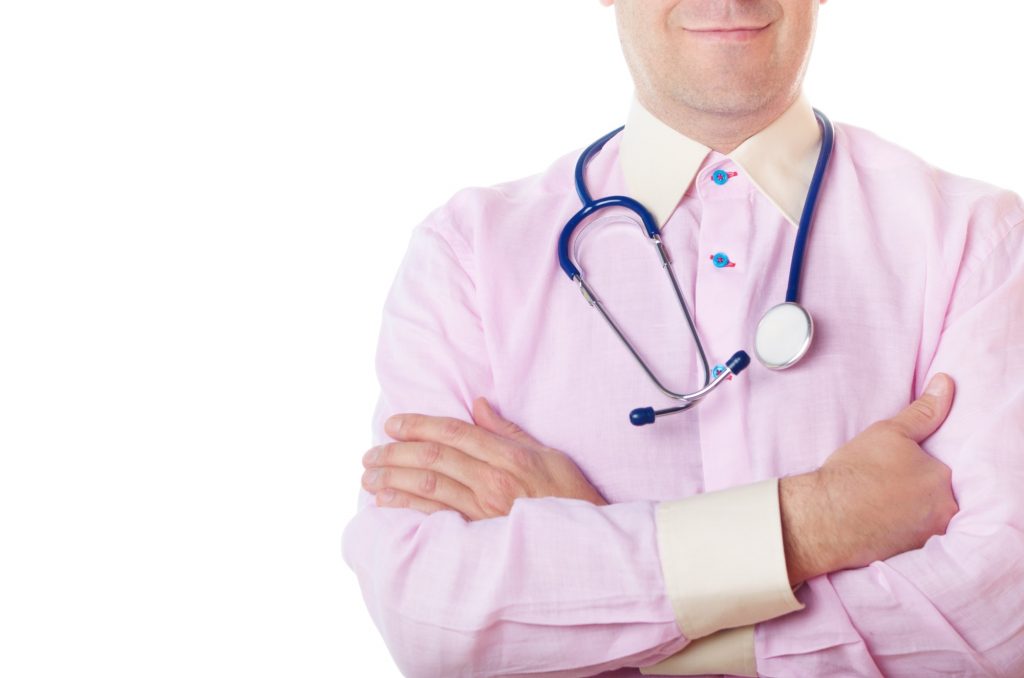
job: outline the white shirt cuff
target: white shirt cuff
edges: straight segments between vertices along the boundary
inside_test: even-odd
[[[754,641],[754,625],[731,629],[725,629],[691,642],[684,649],[654,665],[639,668],[642,674],[691,676],[712,674],[723,675],[757,677]]]
[[[692,641],[722,629],[746,626],[804,608],[790,589],[784,554],[777,478],[746,485],[661,503],[656,506],[656,528],[662,568],[667,590],[680,631]]]

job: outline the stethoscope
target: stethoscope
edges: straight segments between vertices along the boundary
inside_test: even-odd
[[[620,127],[593,142],[580,156],[575,166],[575,188],[583,206],[564,226],[558,242],[559,265],[570,279],[578,283],[580,291],[587,302],[598,310],[661,393],[675,400],[683,401],[683,405],[657,410],[652,407],[635,408],[630,414],[630,422],[637,426],[653,423],[657,416],[671,414],[692,408],[731,375],[737,375],[749,365],[751,359],[744,350],[737,351],[726,362],[723,369],[717,368],[713,379],[702,343],[683,297],[669,257],[662,243],[660,231],[652,215],[641,203],[627,196],[610,196],[594,200],[586,187],[585,170],[590,161],[608,141],[624,128]],[[624,207],[640,217],[650,241],[654,244],[693,336],[704,373],[704,385],[693,393],[675,393],[662,384],[606,310],[570,255],[570,241],[575,230],[584,220],[609,207]],[[781,370],[793,366],[807,353],[813,336],[813,322],[809,313],[798,301],[800,278],[806,245],[824,174],[832,153],[834,134],[832,123],[822,112],[813,109],[822,132],[821,147],[803,209],[792,255],[786,300],[768,310],[760,320],[756,331],[754,349],[759,361],[768,369]]]

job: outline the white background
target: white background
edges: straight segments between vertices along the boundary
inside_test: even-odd
[[[397,673],[363,605],[355,577],[341,559],[340,534],[353,512],[376,391],[372,362],[380,306],[414,224],[457,189],[530,175],[624,121],[631,90],[609,11],[593,0],[477,0],[361,2],[182,0],[175,2],[0,2],[0,674],[7,676],[225,676],[381,676]],[[838,121],[866,127],[945,168],[1022,192],[1021,8],[1017,1],[834,0],[824,7],[807,91],[813,104]]]

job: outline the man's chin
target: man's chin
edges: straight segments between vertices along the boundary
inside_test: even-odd
[[[692,110],[700,111],[709,115],[724,116],[744,116],[754,114],[764,110],[773,97],[773,93],[764,91],[763,88],[745,88],[741,85],[737,85],[733,88],[719,86],[710,90],[692,91],[680,96],[675,97],[678,103],[683,104]]]

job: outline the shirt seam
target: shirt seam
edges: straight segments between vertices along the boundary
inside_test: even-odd
[[[964,289],[985,267],[983,263],[988,260],[995,251],[1001,247],[1018,228],[1024,227],[1024,219],[1015,223],[1012,221],[1009,228],[1003,233],[996,237],[992,245],[985,249],[983,253],[974,255],[965,266],[964,276],[960,282],[956,284],[956,288]],[[955,294],[955,290],[949,302],[951,303]]]

